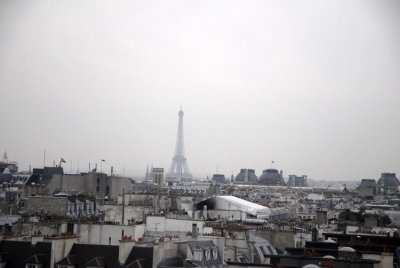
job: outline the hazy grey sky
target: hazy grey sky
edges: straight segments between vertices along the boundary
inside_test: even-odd
[[[79,160],[81,171],[87,171],[89,162],[93,165],[103,159],[116,168],[120,174],[124,165],[127,174],[143,174],[147,163],[168,169],[174,152],[177,130],[179,106],[183,104],[186,155],[191,172],[197,176],[216,173],[237,174],[240,168],[255,168],[258,175],[275,160],[275,167],[283,170],[285,174],[307,174],[314,179],[345,179],[378,178],[381,172],[400,172],[400,2],[395,0],[323,1],[203,1],[34,1],[2,0],[0,4],[0,108],[1,118],[0,152],[6,148],[10,159],[18,161],[22,170],[42,166],[44,147],[48,166],[64,156],[68,173],[72,159],[74,172]]]

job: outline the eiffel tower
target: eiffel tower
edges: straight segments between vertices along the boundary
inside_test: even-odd
[[[189,170],[186,159],[185,154],[184,148],[183,133],[183,114],[182,107],[178,114],[179,115],[178,132],[177,140],[176,144],[175,153],[172,162],[168,171],[166,174],[167,180],[171,181],[182,182],[188,182],[192,180],[192,175]]]

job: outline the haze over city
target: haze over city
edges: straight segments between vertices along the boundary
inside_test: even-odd
[[[87,171],[89,162],[93,166],[105,158],[104,170],[114,165],[117,173],[131,175],[144,175],[147,164],[168,169],[174,153],[177,131],[179,108],[183,106],[185,147],[189,167],[196,178],[214,173],[237,174],[241,168],[254,168],[258,175],[274,161],[274,167],[288,174],[307,175],[311,178],[332,180],[345,179],[378,178],[382,172],[400,173],[400,15],[400,3],[394,0],[370,1],[353,1],[108,1],[0,1],[0,107],[1,119],[0,152],[7,150],[8,158],[19,162],[20,171],[43,165],[43,151],[46,150],[46,164],[51,165],[62,157],[66,160],[66,171],[74,170]]]

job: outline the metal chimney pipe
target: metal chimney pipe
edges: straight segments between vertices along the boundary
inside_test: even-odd
[[[194,223],[192,225],[192,238],[197,238],[197,225],[198,224]]]

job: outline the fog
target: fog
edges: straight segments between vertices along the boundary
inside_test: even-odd
[[[400,3],[394,0],[314,1],[34,1],[0,0],[0,110],[1,116],[0,152],[7,150],[9,160],[18,161],[20,170],[42,166],[46,149],[46,165],[57,164],[62,156],[66,161],[65,172],[85,171],[104,160],[102,167],[106,172],[113,165],[117,173],[128,175],[144,175],[146,165],[168,169],[174,153],[178,122],[178,112],[182,104],[184,114],[185,150],[189,167],[195,177],[207,176],[217,172],[235,176],[241,168],[254,168],[258,176],[263,169],[274,167],[288,174],[307,175],[311,178],[332,180],[345,179],[378,178],[382,172],[400,172]]]

